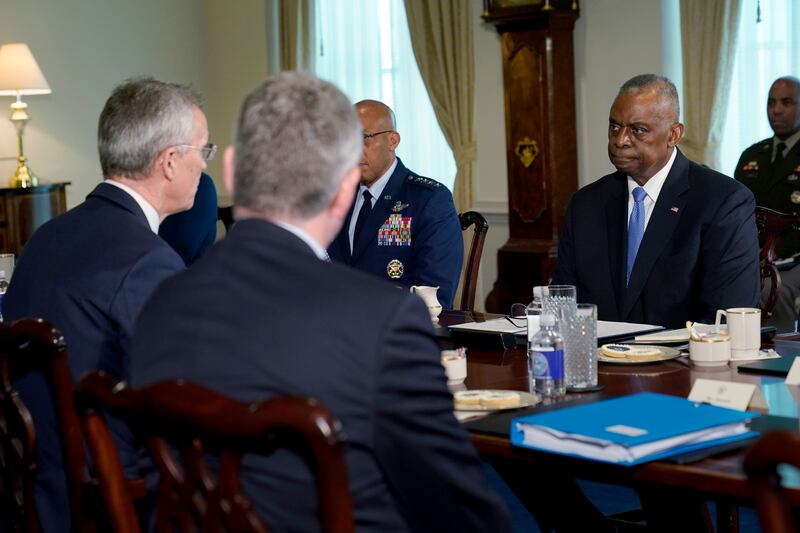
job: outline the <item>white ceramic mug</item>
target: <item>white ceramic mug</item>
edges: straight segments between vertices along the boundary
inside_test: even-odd
[[[731,359],[744,359],[757,355],[761,345],[761,309],[741,307],[742,308],[730,308],[726,310],[717,310],[715,322],[718,332],[720,328],[722,317],[725,316],[727,324],[728,334],[730,338]]]
[[[729,337],[725,336],[716,336],[699,339],[690,338],[690,359],[696,366],[718,366],[725,365],[731,358],[731,341]]]
[[[448,382],[448,384],[453,385],[463,383],[467,375],[467,362],[466,355],[458,350],[445,350],[441,352],[441,362],[445,370]]]

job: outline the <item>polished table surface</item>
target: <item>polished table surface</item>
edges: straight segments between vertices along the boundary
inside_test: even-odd
[[[546,405],[493,416],[477,422],[465,422],[476,448],[485,458],[498,457],[528,463],[546,462],[551,465],[560,463],[564,470],[578,477],[636,485],[640,483],[672,486],[704,494],[711,499],[734,504],[751,503],[751,496],[741,464],[747,447],[722,453],[685,465],[665,460],[652,462],[633,467],[605,464],[512,446],[507,438],[486,430],[488,426],[506,424],[515,416],[551,406]],[[757,384],[769,405],[769,414],[782,418],[762,417],[767,425],[797,430],[800,426],[797,419],[800,400],[800,388],[786,386],[781,378],[739,373],[734,365],[712,368],[693,367],[686,357],[670,361],[632,366],[599,364],[598,380],[605,388],[600,392],[581,394],[568,394],[561,401],[593,401],[607,397],[647,391],[687,397],[695,379],[702,378]],[[458,344],[467,346],[468,373],[465,385],[467,389],[495,389],[530,390],[526,350],[521,346],[504,350],[498,338],[470,336],[458,338]],[[447,310],[440,317],[440,324],[444,326],[470,321],[480,321],[498,316]],[[790,490],[793,502],[800,505],[800,489]],[[442,347],[453,346],[453,339],[441,338]],[[468,342],[471,337],[477,342]]]

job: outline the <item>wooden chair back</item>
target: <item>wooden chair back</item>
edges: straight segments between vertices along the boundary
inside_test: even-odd
[[[233,206],[217,206],[217,219],[222,222],[226,232],[226,234],[230,231],[231,225],[232,227],[234,221],[233,216]]]
[[[13,523],[22,525],[24,531],[39,531],[33,492],[36,473],[36,433],[31,415],[12,386],[12,380],[31,371],[40,371],[48,381],[58,422],[58,428],[67,480],[73,531],[96,531],[96,521],[93,513],[86,504],[95,484],[88,471],[79,420],[72,401],[73,387],[64,338],[52,325],[40,319],[27,318],[10,323],[0,323],[0,380],[2,387],[0,394],[0,466],[4,487],[3,508]]]
[[[800,433],[782,430],[765,433],[747,453],[744,462],[744,469],[748,477],[748,483],[757,505],[757,511],[763,530],[773,533],[795,533],[799,530],[789,500],[781,485],[781,480],[777,470],[779,464],[787,464],[800,468]]]
[[[762,320],[772,317],[772,312],[777,301],[782,282],[779,270],[775,264],[778,258],[775,249],[780,236],[793,229],[800,229],[800,215],[796,213],[781,213],[768,208],[757,206],[755,215],[757,227],[762,244],[760,250],[760,273],[762,290],[769,281],[769,290],[761,299]]]
[[[97,467],[99,480],[114,529],[117,533],[139,532],[139,526],[133,506],[122,482],[122,468],[105,421],[97,412],[103,410],[128,421],[137,433],[146,442],[160,476],[159,494],[154,517],[156,531],[214,531],[267,532],[267,525],[254,513],[249,499],[240,491],[240,459],[244,453],[268,453],[281,446],[303,447],[303,452],[310,451],[319,497],[324,531],[339,533],[353,532],[354,526],[339,424],[326,409],[310,398],[282,396],[257,404],[239,402],[198,385],[179,381],[165,381],[135,389],[101,372],[95,372],[84,377],[77,386],[76,398],[88,444]],[[205,461],[206,452],[212,452],[220,459],[216,475]]]
[[[474,303],[478,280],[479,269],[485,240],[489,225],[485,217],[481,214],[475,211],[467,211],[459,215],[462,231],[466,231],[470,226],[474,226],[474,230],[469,252],[467,258],[463,284],[461,295],[461,302],[460,306],[461,310],[471,311],[474,310]]]

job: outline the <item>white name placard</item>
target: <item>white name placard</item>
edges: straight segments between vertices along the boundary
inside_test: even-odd
[[[688,397],[691,402],[707,403],[718,406],[743,411],[750,407],[756,409],[767,409],[767,405],[757,385],[753,384],[731,382],[727,381],[697,378]]]

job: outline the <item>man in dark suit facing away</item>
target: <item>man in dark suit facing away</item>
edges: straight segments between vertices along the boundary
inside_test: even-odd
[[[132,357],[131,381],[137,386],[161,380],[178,378],[203,385],[242,401],[263,401],[281,393],[314,396],[341,421],[346,435],[345,452],[357,530],[363,531],[509,531],[509,514],[489,486],[476,453],[455,417],[428,311],[419,297],[396,289],[368,274],[326,260],[325,248],[337,234],[349,210],[359,178],[358,162],[363,140],[357,114],[344,95],[332,85],[307,74],[285,73],[268,79],[246,97],[237,124],[236,143],[224,152],[224,179],[233,197],[236,222],[228,235],[186,271],[164,282],[145,306],[137,324]],[[319,531],[319,509],[312,472],[295,452],[283,450],[271,454],[245,457],[242,473],[244,489],[269,526],[277,531]]]
[[[739,182],[689,160],[676,148],[685,127],[680,123],[677,91],[669,79],[646,73],[635,77],[622,86],[611,108],[608,131],[608,156],[617,170],[584,187],[574,194],[568,206],[559,245],[558,264],[552,282],[576,285],[578,301],[597,304],[599,319],[656,324],[673,328],[683,327],[687,321],[714,321],[716,308],[755,307],[759,302],[759,266],[757,232],[754,215],[755,203],[751,192]]]
[[[157,235],[159,224],[166,216],[190,208],[209,154],[207,124],[197,96],[189,88],[150,79],[133,79],[117,87],[108,98],[98,123],[98,147],[104,182],[98,185],[82,204],[42,226],[25,245],[2,306],[6,321],[31,316],[44,318],[58,328],[65,337],[74,380],[87,371],[100,368],[119,378],[127,378],[129,346],[136,316],[156,285],[164,278],[184,268],[182,259]],[[31,372],[15,384],[33,417],[37,434],[37,463],[36,502],[43,531],[68,531],[70,520],[68,494],[52,399],[45,377]],[[112,420],[112,427],[125,465],[131,466],[134,456],[127,427]]]

